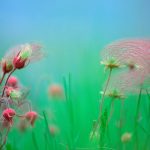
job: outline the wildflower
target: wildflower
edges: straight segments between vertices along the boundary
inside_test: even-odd
[[[24,45],[22,45],[21,49],[18,53],[14,58],[13,60],[13,64],[15,69],[20,69],[24,68],[27,62],[31,56],[32,52],[32,49],[30,45],[28,44]]]
[[[102,52],[102,55],[101,55],[104,60],[109,57],[113,57],[118,60],[120,64],[125,65],[129,70],[128,72],[126,71],[120,73],[119,76],[117,73],[118,79],[115,81],[122,81],[126,88],[127,90],[129,86],[131,89],[131,87],[143,84],[143,82],[149,78],[150,70],[150,40],[142,39],[129,39],[125,40],[121,40],[116,42],[114,42],[106,47]],[[124,80],[121,79],[126,79]]]
[[[132,136],[132,134],[128,132],[124,133],[121,137],[121,139],[122,143],[126,143],[130,141]]]
[[[17,88],[18,86],[18,79],[16,77],[12,76],[10,76],[7,82],[7,86],[14,87],[12,88]]]
[[[6,88],[5,92],[7,97],[9,97],[13,99],[19,99],[21,96],[21,92],[11,87],[6,87]]]
[[[104,65],[106,69],[112,69],[110,70],[117,68],[121,67],[120,66],[120,64],[118,60],[112,57],[110,58],[105,59],[107,60],[101,61],[101,65],[102,63]]]
[[[38,116],[36,112],[34,111],[30,111],[26,113],[25,116],[25,117],[29,122],[32,126],[34,125],[35,121],[36,120]]]
[[[13,69],[13,65],[11,60],[7,59],[4,58],[1,63],[3,73],[5,74],[11,72]]]
[[[125,99],[125,98],[124,94],[119,91],[120,90],[114,89],[112,90],[108,90],[108,92],[106,92],[106,96],[114,99]],[[103,94],[103,91],[99,92],[102,94]]]
[[[32,62],[40,59],[43,58],[44,55],[42,51],[41,52],[42,47],[41,45],[34,43],[29,43],[25,44],[19,45],[11,49],[10,50],[7,54],[6,57],[10,58],[10,60],[12,60],[14,68],[15,69],[21,69],[25,67],[29,62]]]
[[[9,122],[10,125],[14,124],[13,123],[13,117],[14,117],[16,113],[15,110],[11,109],[12,108],[8,108],[4,110],[2,114],[5,121]]]

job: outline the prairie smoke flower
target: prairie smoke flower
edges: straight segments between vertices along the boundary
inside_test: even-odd
[[[105,95],[108,97],[112,98],[113,99],[125,99],[125,97],[123,93],[117,89],[109,89],[106,93]],[[105,92],[101,91],[100,94],[103,94]]]
[[[12,76],[10,76],[7,82],[7,86],[15,88],[19,87],[18,86],[18,79],[16,77]]]
[[[12,98],[14,101],[14,99],[18,99],[21,98],[21,92],[11,87],[6,87],[5,94],[6,92],[6,96]]]
[[[25,118],[29,121],[29,123],[33,126],[38,116],[38,114],[34,111],[30,111],[25,114]]]
[[[118,60],[112,57],[110,58],[105,59],[107,60],[101,61],[101,64],[105,66],[105,69],[112,69],[110,70],[117,68],[121,67],[120,66],[120,64]]]
[[[43,56],[43,52],[41,50],[42,46],[41,48],[41,45],[34,43],[30,43],[32,44],[27,43],[27,44],[20,45],[10,50],[11,51],[7,54],[10,58],[11,56],[12,62],[13,60],[14,69],[21,69],[23,68],[30,62],[41,59]]]
[[[12,61],[6,58],[2,59],[1,65],[3,73],[4,74],[11,72],[13,70],[13,66]]]
[[[12,108],[8,108],[4,110],[2,114],[2,115],[4,119],[4,121],[10,122],[9,123],[11,126],[13,123],[13,118],[16,114],[15,110],[11,109]]]
[[[105,59],[106,58],[111,56],[112,57],[116,58],[122,65],[126,66],[129,70],[121,73],[117,76],[120,76],[119,80],[116,81],[118,81],[121,79],[124,83],[122,84],[126,84],[126,82],[122,80],[124,80],[124,79],[128,81],[127,83],[131,82],[130,83],[131,85],[129,86],[139,85],[141,84],[149,77],[150,73],[150,40],[142,39],[130,39],[126,40],[121,40],[113,43],[109,45],[104,49],[102,57]]]

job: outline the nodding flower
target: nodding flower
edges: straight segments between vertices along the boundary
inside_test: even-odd
[[[13,69],[13,65],[11,61],[6,59],[3,59],[1,63],[3,73],[5,74],[11,72]]]
[[[13,123],[13,118],[16,114],[15,110],[14,110],[10,108],[6,108],[3,112],[2,115],[4,119],[4,121],[8,122],[11,126]]]
[[[24,68],[26,64],[31,56],[32,52],[32,47],[28,44],[24,44],[26,45],[22,45],[21,48],[21,49],[14,58],[13,60],[13,64],[15,69],[20,69]]]
[[[34,111],[30,111],[26,113],[25,116],[25,117],[29,122],[32,126],[34,125],[36,118],[37,120],[38,114]]]
[[[15,89],[12,87],[7,87],[6,85],[5,89],[6,88],[5,92],[7,97],[9,97],[13,99],[14,100],[15,99],[19,99],[21,96],[21,92],[19,90]]]
[[[7,82],[7,86],[9,86],[14,88],[18,88],[18,79],[16,77],[12,76],[10,76]]]

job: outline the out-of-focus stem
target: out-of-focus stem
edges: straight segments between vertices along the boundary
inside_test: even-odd
[[[110,121],[114,111],[114,99],[112,99],[111,102],[110,110],[110,114],[107,121],[106,127],[107,127]]]
[[[138,140],[137,125],[138,123],[139,112],[140,108],[141,98],[142,88],[140,88],[140,92],[139,93],[137,105],[135,119],[135,123],[134,127],[135,131],[135,146],[136,150],[138,150],[139,149]]]
[[[1,85],[6,74],[4,72],[0,81],[0,85]]]
[[[8,134],[10,130],[10,127],[8,127],[6,134],[3,141],[2,145],[0,145],[0,150],[2,150],[2,149],[6,143]]]
[[[123,124],[122,126],[123,122],[123,118],[124,114],[123,115],[124,111],[123,112],[124,105],[124,101],[123,99],[121,104],[123,105],[121,105],[120,114],[120,122],[119,135],[119,139],[120,143],[119,147],[120,145],[119,149],[121,149],[122,148],[122,144],[120,139],[121,139],[122,132],[122,128]],[[125,145],[123,145],[123,147],[124,149]]]
[[[13,74],[16,69],[14,68],[10,73],[7,78],[2,92],[2,96],[1,97],[5,96],[4,95],[5,89],[6,84],[7,85],[8,80],[12,74]]]
[[[106,92],[107,89],[110,81],[112,70],[113,69],[109,69],[109,73],[107,81],[106,80],[106,85],[104,89],[102,97],[100,106],[100,110],[98,118],[92,133],[91,137],[92,139],[94,135],[98,127],[98,126],[100,123],[102,113],[102,109],[104,104],[104,100]]]

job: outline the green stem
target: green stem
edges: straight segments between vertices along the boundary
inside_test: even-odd
[[[6,74],[4,72],[0,81],[0,85],[1,85]]]
[[[34,146],[36,150],[40,150],[39,149],[36,138],[34,132],[32,132],[32,138]]]
[[[136,109],[135,122],[134,128],[135,130],[135,146],[136,150],[140,149],[139,148],[138,141],[138,134],[137,129],[138,121],[139,113],[140,109],[141,99],[142,88],[140,88],[140,90],[138,100]]]
[[[92,133],[91,138],[92,139],[100,123],[102,113],[102,109],[104,104],[104,100],[106,92],[107,89],[110,81],[112,70],[111,68],[109,71],[109,73],[108,78],[106,82],[106,85],[104,89],[104,93],[103,93],[100,106],[100,110],[98,118]]]

